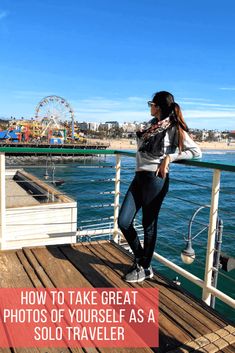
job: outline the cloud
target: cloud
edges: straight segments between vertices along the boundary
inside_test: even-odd
[[[79,121],[91,121],[102,122],[110,120],[116,120],[120,122],[147,121],[151,118],[149,110],[146,104],[146,99],[142,97],[128,97],[120,99],[107,99],[103,97],[95,97],[87,99],[70,101],[75,111],[75,119]],[[189,120],[197,122],[197,119],[200,120],[200,124],[203,124],[202,120],[207,119],[213,121],[213,119],[217,120],[222,119],[235,119],[235,105],[211,103],[207,103],[208,100],[198,98],[194,98],[195,101],[180,102],[183,109],[183,114],[186,120]]]
[[[221,110],[217,111],[213,110],[186,110],[183,112],[186,119],[189,118],[200,118],[198,119],[205,118],[210,118],[214,119],[225,118],[235,118],[235,108],[233,111]]]
[[[43,92],[38,91],[28,90],[17,90],[13,92],[13,98],[21,100],[35,100],[36,102],[36,103],[47,96],[54,95],[50,92],[49,92],[41,91]]]
[[[127,100],[131,102],[138,103],[145,103],[146,101],[147,100],[142,97],[128,97]]]
[[[110,120],[117,120],[120,122],[129,121],[127,122],[140,121],[145,121],[150,119],[149,109],[146,103],[146,99],[142,97],[131,97],[111,99],[104,97],[95,96],[84,99],[71,99],[67,96],[66,99],[75,112],[75,119],[79,121],[104,122]],[[35,106],[45,97],[53,94],[47,92],[28,90],[15,90],[13,93],[13,98],[20,102],[30,102],[31,105],[34,101]],[[58,93],[58,95],[63,96],[63,94]]]
[[[223,110],[228,110],[232,109],[230,108],[235,109],[235,105],[226,104],[210,103],[204,103],[200,102],[197,104],[194,103],[196,102],[185,102],[183,103],[181,104],[184,105],[195,105],[193,106],[197,105],[197,107],[210,107],[214,109],[214,108],[216,109],[220,108],[219,109],[223,108]]]
[[[85,121],[94,122],[103,122],[113,120],[121,123],[126,122],[140,122],[147,121],[151,118],[149,109],[146,103],[147,99],[144,97],[135,97],[131,96],[122,98],[111,98],[97,96],[89,97],[85,99],[72,99],[68,96],[66,99],[72,107],[75,113],[75,120],[81,122]],[[189,97],[186,102],[180,102],[183,109],[183,114],[190,127],[199,128],[232,129],[235,124],[235,105],[214,103],[212,102],[197,98],[192,99],[191,101]],[[24,90],[14,92],[14,98],[18,98],[18,104],[25,104],[26,101],[30,105],[31,113],[28,115],[32,115],[37,103],[44,97],[51,94],[47,92]],[[23,111],[20,105],[19,111]]]
[[[196,103],[199,102],[209,102],[212,100],[208,99],[201,98],[197,98],[183,97],[185,98],[181,98],[180,101],[184,103],[185,103],[189,102],[187,101]]]
[[[187,119],[188,126],[191,128],[201,129],[218,130],[224,131],[227,130],[234,130],[234,118],[229,118],[223,119],[219,118],[215,119],[208,118],[203,118],[203,120],[201,119]]]
[[[113,100],[100,97],[92,97],[92,98],[74,101],[71,101],[71,104],[76,106],[80,106],[80,109],[87,110],[87,111],[94,110],[106,110],[104,111],[110,110],[114,110],[112,109],[117,108],[121,109],[122,107],[122,101],[120,100]]]
[[[235,91],[235,87],[221,87],[220,89],[222,90]]]
[[[87,120],[93,121],[102,122],[109,120],[116,120],[120,122],[129,121],[142,121],[150,119],[149,110],[145,103],[145,99],[140,97],[129,97],[121,99],[108,99],[101,97],[93,97],[93,98],[75,101],[71,101],[72,106],[75,110],[75,118],[82,121]]]
[[[104,121],[113,120],[121,122],[127,122],[140,121],[149,120],[150,118],[148,114],[144,112],[140,111],[111,111],[106,112],[94,111],[95,112],[87,111],[85,112],[80,110],[76,110],[76,120],[80,120],[84,121],[85,120],[90,119],[90,121],[104,122]]]
[[[198,101],[186,101],[181,103],[182,110],[184,115],[187,120],[187,118],[194,119],[198,118],[201,119],[206,118],[210,119],[229,118],[235,118],[235,105],[229,104],[212,103],[208,103],[204,101],[198,99]]]
[[[235,123],[235,105],[228,104],[212,103],[206,102],[202,100],[195,101],[190,101],[182,103],[181,106],[183,109],[183,115],[190,128],[206,129],[229,130],[234,129]]]
[[[8,11],[4,11],[0,10],[0,20],[4,19],[5,18],[9,15],[9,12]]]

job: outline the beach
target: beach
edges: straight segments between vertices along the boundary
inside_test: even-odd
[[[128,150],[136,150],[137,146],[136,145],[136,141],[133,139],[127,139],[124,138],[120,139],[104,139],[100,140],[96,139],[89,140],[89,143],[102,144],[107,144],[109,149]],[[224,150],[231,151],[231,150],[235,151],[235,143],[232,143],[228,146],[226,141],[222,141],[220,142],[196,142],[201,149],[204,150]]]

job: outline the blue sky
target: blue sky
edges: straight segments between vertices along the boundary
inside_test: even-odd
[[[67,99],[74,109],[76,121],[97,121],[116,120],[120,122],[129,121],[144,121],[149,119],[149,111],[146,103],[156,91],[167,90],[173,93],[176,100],[181,106],[188,125],[193,128],[226,129],[235,130],[235,27],[234,22],[235,0],[214,1],[208,0],[124,0],[115,1],[104,0],[0,0],[0,116],[32,117],[39,100],[48,95],[58,95]]]

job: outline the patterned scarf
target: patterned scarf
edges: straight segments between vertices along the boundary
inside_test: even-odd
[[[166,130],[171,124],[170,118],[168,117],[163,120],[159,121],[158,121],[150,126],[150,127],[142,131],[143,132],[138,132],[138,137],[140,137],[143,141],[147,141],[148,140],[153,136]]]
[[[150,127],[146,129],[141,132],[137,132],[137,136],[140,140],[138,151],[145,152],[146,152],[152,155],[162,155],[164,152],[164,138],[166,134],[166,130],[172,125],[172,121],[170,117],[165,118],[165,119],[152,124],[151,125]]]

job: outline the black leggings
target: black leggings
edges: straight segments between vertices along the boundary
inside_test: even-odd
[[[118,222],[119,227],[131,248],[136,258],[140,259],[139,262],[144,268],[148,268],[151,262],[155,246],[157,235],[157,227],[158,215],[164,198],[167,193],[169,185],[169,179],[168,174],[165,179],[156,176],[155,172],[142,171],[140,172],[136,172],[135,176],[126,194],[120,210]],[[144,247],[142,247],[136,231],[133,225],[134,218],[141,207],[142,207],[142,223],[144,231]]]

